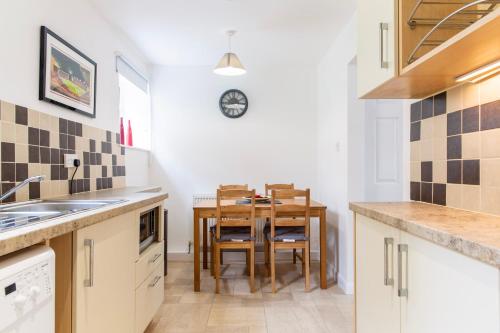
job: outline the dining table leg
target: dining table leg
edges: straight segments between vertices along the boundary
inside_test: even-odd
[[[327,278],[326,274],[327,258],[326,234],[326,209],[321,209],[319,218],[320,230],[320,289],[327,289]]]
[[[200,260],[199,227],[199,211],[196,209],[194,209],[193,214],[194,215],[193,224],[194,236],[193,234],[194,248],[193,246],[194,254],[194,291],[199,293],[200,289]]]
[[[203,262],[203,269],[207,269],[208,267],[208,261],[207,257],[208,249],[207,243],[208,245],[207,237],[208,239],[207,232],[208,232],[207,228],[208,226],[207,225],[208,223],[207,218],[203,218]]]

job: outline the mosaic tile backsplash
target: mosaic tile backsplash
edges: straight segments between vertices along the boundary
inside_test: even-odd
[[[411,105],[410,128],[410,200],[419,201],[500,215],[500,75],[481,84],[461,86],[415,103]]]
[[[119,145],[119,134],[89,126],[81,123],[49,115],[6,102],[0,100],[0,148],[1,162],[0,175],[1,183],[0,192],[4,193],[28,177],[39,175],[47,176],[41,183],[31,183],[3,202],[23,201],[33,199],[55,197],[68,194],[72,184],[74,193],[121,187],[125,186],[125,149]],[[81,164],[74,177],[75,181],[71,183],[70,180],[76,168],[64,168],[64,154],[77,154]]]

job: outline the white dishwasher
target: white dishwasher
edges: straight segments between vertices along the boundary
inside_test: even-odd
[[[55,329],[55,305],[54,301],[55,287],[55,256],[53,251],[50,247],[42,246],[35,246],[0,258],[0,333],[53,333]]]

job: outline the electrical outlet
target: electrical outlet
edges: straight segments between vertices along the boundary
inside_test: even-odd
[[[74,167],[74,161],[79,158],[78,157],[76,154],[64,154],[64,167],[66,168],[70,168]]]

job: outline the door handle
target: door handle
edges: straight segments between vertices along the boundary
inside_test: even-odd
[[[149,287],[155,287],[161,278],[161,276],[156,276],[153,282],[149,284]]]
[[[393,249],[394,239],[392,238],[384,238],[384,285],[387,286],[393,286],[394,284],[394,280],[393,259]],[[390,253],[391,261],[391,265],[390,263],[391,268],[389,269],[389,246],[391,247]],[[389,278],[389,271],[391,273]]]
[[[408,244],[398,244],[398,297],[407,297],[408,295]],[[405,257],[404,272],[403,271],[403,253]]]
[[[88,269],[89,275],[88,279],[84,279],[84,286],[87,287],[93,287],[94,283],[94,240],[90,239],[85,239],[84,241],[84,245],[85,247],[89,247],[89,265]]]
[[[385,45],[384,32],[388,32],[389,28],[389,27],[388,23],[381,23],[383,22],[379,23],[380,45],[379,44],[380,49],[380,67],[384,69],[385,69],[389,68],[389,64],[387,60],[385,60],[384,49]]]
[[[162,254],[161,253],[157,253],[152,259],[150,259],[149,263],[154,263],[160,258]]]

